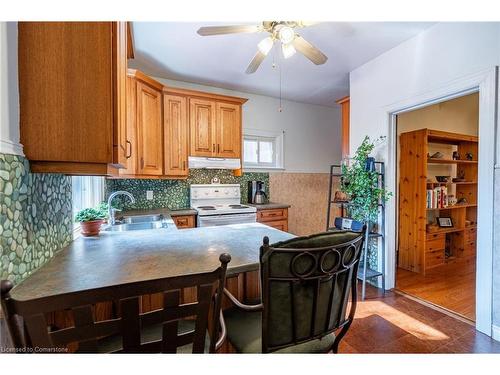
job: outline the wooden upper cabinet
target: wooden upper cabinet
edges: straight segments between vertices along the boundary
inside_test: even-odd
[[[164,173],[168,176],[176,176],[183,177],[188,175],[188,145],[189,141],[188,136],[189,132],[187,106],[187,99],[186,97],[164,93],[163,99],[164,111]]]
[[[136,130],[137,128],[138,173],[142,175],[163,175],[163,160],[162,103],[162,92],[138,80],[137,85],[137,121]]]
[[[241,157],[241,145],[242,141],[241,132],[241,105],[219,102],[216,105],[216,153],[218,157],[235,158]]]
[[[21,140],[26,156],[30,161],[32,172],[55,172],[72,174],[107,175],[116,174],[126,161],[127,152],[126,133],[126,90],[125,86],[127,65],[126,54],[127,48],[126,23],[116,22],[18,22],[18,58],[19,80],[20,122]]]
[[[190,155],[193,156],[209,157],[215,155],[216,148],[215,133],[215,125],[216,121],[215,116],[215,102],[211,100],[207,100],[195,98],[189,98],[190,122]]]
[[[156,178],[163,175],[163,114],[162,95],[163,85],[140,71],[133,69],[128,69],[127,83],[126,87],[127,91],[127,121],[126,133],[127,155],[126,168],[120,170],[120,176],[134,178],[134,177],[145,178],[152,177]]]

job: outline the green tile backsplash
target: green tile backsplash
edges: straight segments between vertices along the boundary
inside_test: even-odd
[[[70,243],[72,239],[72,209],[71,178],[63,175],[49,174],[36,174],[30,173],[28,160],[20,156],[5,154],[0,154],[0,205],[1,209],[0,224],[1,279],[8,279],[16,283],[22,280],[47,261],[59,250]]]
[[[269,173],[245,173],[240,177],[235,177],[231,170],[191,169],[187,180],[164,180],[142,179],[108,179],[106,182],[106,196],[115,191],[120,190],[124,190],[133,194],[137,202],[133,206],[126,197],[120,196],[116,197],[114,201],[115,206],[122,209],[154,209],[159,208],[180,209],[189,207],[189,186],[192,184],[207,184],[211,182],[212,178],[216,176],[220,179],[221,183],[240,183],[242,190],[242,202],[247,203],[247,182],[253,180],[259,180],[264,182],[268,192],[269,183]],[[146,199],[146,190],[152,190],[154,199],[150,201]]]

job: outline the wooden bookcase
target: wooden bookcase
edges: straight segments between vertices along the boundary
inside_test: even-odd
[[[425,275],[428,270],[453,262],[471,260],[476,254],[477,199],[478,153],[478,137],[426,129],[421,129],[400,134],[399,191],[399,204],[398,267]],[[438,209],[427,209],[427,190],[439,185],[447,185],[449,190],[454,191],[456,199],[465,198],[467,203]],[[465,182],[436,183],[432,170],[434,165],[450,166],[448,175],[455,177],[460,173],[464,174]],[[427,224],[436,223],[436,217],[452,217],[453,228],[439,228],[434,231],[428,231]],[[449,150],[441,159],[428,158],[433,147],[443,147]],[[452,151],[458,151],[461,160],[452,160]],[[465,154],[470,152],[473,160],[465,160]]]

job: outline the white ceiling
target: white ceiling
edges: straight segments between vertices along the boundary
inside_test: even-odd
[[[272,68],[273,51],[271,51],[256,73],[248,75],[244,71],[257,50],[257,43],[265,37],[265,33],[210,36],[200,37],[196,32],[199,27],[233,23],[134,22],[132,26],[134,39],[135,59],[132,65],[154,76],[214,86],[228,89],[279,97],[279,72]],[[348,73],[363,64],[433,25],[433,23],[391,23],[387,22],[371,23],[347,23],[327,22],[314,25],[299,31],[301,35],[325,53],[329,59],[324,65],[317,66],[298,53],[286,60],[282,59],[278,48],[274,54],[279,64],[281,58],[282,76],[282,96],[287,99],[308,103],[333,106],[336,99],[349,94]]]

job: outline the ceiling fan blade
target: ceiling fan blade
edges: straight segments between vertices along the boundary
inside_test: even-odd
[[[322,53],[322,52],[299,35],[296,36],[292,43],[296,50],[300,52],[315,64],[318,65],[324,64],[328,60],[327,56]]]
[[[297,27],[302,28],[313,26],[320,23],[321,22],[311,21],[297,21]]]
[[[246,70],[247,75],[248,74],[251,74],[255,72],[263,61],[265,58],[267,56],[258,50],[254,57],[248,66]]]
[[[252,33],[261,31],[261,25],[234,25],[232,26],[214,26],[202,27],[198,29],[197,33],[202,36],[221,35],[225,34],[242,33]]]

